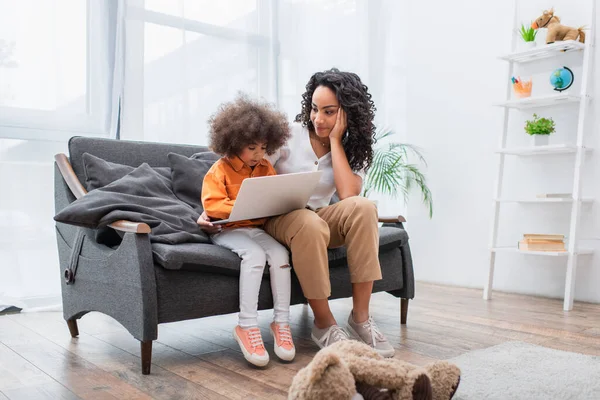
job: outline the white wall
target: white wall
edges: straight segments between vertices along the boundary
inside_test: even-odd
[[[416,278],[423,281],[482,288],[486,279],[489,262],[488,246],[492,221],[494,180],[496,176],[496,150],[502,132],[503,110],[491,104],[505,99],[508,63],[497,59],[499,55],[510,52],[514,5],[507,1],[485,2],[466,0],[448,2],[440,1],[409,2],[407,22],[413,38],[408,43],[408,141],[424,148],[429,165],[427,174],[434,201],[434,216],[431,221],[415,196],[409,208],[407,229],[411,238]],[[500,253],[496,258],[494,289],[563,298],[566,259]],[[524,158],[507,157],[503,192],[534,196],[539,192],[571,192],[573,155]],[[570,205],[530,205],[502,204],[500,210],[499,244],[514,246],[524,232],[556,232],[568,234]],[[576,300],[600,302],[600,292],[597,287],[600,277],[600,240],[583,242],[597,251],[595,257],[580,257],[576,285]],[[568,25],[577,26],[590,23],[590,0],[573,2],[562,0],[553,2],[556,14]],[[544,110],[538,114],[554,117],[558,130],[551,142],[574,142],[576,121],[559,108]],[[599,199],[600,151],[586,160],[582,194]],[[597,205],[583,208],[581,238],[600,237],[600,217]],[[528,144],[529,139],[522,129],[524,118],[532,116],[512,111],[508,145]],[[564,58],[565,64],[544,63],[534,70],[534,92],[550,90],[545,80],[553,68],[571,64],[572,59]],[[541,13],[548,2],[520,0],[519,20],[527,24]],[[598,125],[593,116],[588,126],[586,145],[598,148]],[[592,106],[592,114],[599,114],[600,104],[596,101]],[[600,93],[598,79],[593,84],[592,93]],[[598,73],[599,57],[596,53],[594,75]],[[576,82],[580,82],[580,70],[574,69]]]

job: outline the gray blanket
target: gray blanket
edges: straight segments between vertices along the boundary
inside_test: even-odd
[[[150,240],[155,243],[173,244],[190,242],[203,243],[210,243],[210,239],[199,227],[196,222],[199,217],[199,213],[191,207],[177,198],[171,189],[170,180],[160,174],[148,165],[144,163],[132,172],[104,187],[93,190],[60,211],[53,219],[59,222],[91,228],[100,228],[121,219],[148,224],[151,228]]]

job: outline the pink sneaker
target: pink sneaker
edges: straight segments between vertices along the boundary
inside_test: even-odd
[[[292,361],[295,356],[295,347],[292,339],[291,330],[289,324],[282,324],[274,322],[270,326],[271,332],[273,336],[274,340],[274,351],[277,356],[282,360],[287,361]]]
[[[247,329],[241,328],[238,324],[233,331],[233,337],[238,343],[246,360],[250,363],[256,366],[262,367],[267,365],[269,361],[269,355],[265,348],[260,331],[258,327],[248,328]]]

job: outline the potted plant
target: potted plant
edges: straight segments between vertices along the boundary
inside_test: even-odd
[[[535,47],[536,44],[535,39],[538,31],[534,29],[530,26],[527,27],[523,24],[521,24],[521,28],[518,32],[523,40],[520,47],[523,49],[529,49]]]
[[[549,141],[549,135],[555,131],[555,122],[550,118],[542,118],[538,117],[538,115],[534,113],[533,115],[534,119],[532,120],[527,120],[524,128],[527,133],[533,137],[533,144],[537,146],[542,145],[547,145]]]
[[[433,213],[431,192],[426,183],[426,178],[416,165],[408,162],[409,153],[417,156],[419,160],[426,165],[426,161],[417,147],[408,144],[398,143],[390,143],[375,148],[374,153],[373,161],[367,173],[363,187],[362,196],[367,197],[372,193],[378,193],[383,194],[395,199],[401,194],[406,204],[410,192],[415,188],[420,191],[422,195],[423,203],[428,207],[430,219]],[[376,135],[377,142],[394,134],[394,131],[387,128],[379,129]]]

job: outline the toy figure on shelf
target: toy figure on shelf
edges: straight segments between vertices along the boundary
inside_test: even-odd
[[[559,17],[554,15],[553,7],[552,9],[544,11],[542,15],[535,20],[532,24],[532,29],[547,28],[546,43],[550,44],[556,41],[575,40],[579,37],[579,42],[585,43],[585,35],[583,27],[575,28],[562,25]]]

